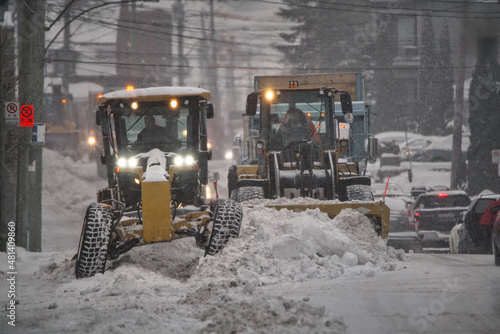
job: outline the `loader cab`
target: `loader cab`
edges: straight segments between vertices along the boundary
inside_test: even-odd
[[[266,143],[269,150],[281,151],[293,141],[309,140],[313,142],[318,149],[338,149],[339,135],[339,121],[343,121],[343,117],[335,118],[335,109],[334,98],[336,91],[326,88],[317,88],[313,89],[273,89],[262,91],[257,94],[253,93],[247,99],[247,115],[260,113],[260,136]],[[350,111],[348,102],[342,115],[352,113],[352,103]],[[346,96],[345,100],[350,100],[347,94],[342,94]]]

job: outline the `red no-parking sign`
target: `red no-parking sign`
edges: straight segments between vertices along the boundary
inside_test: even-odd
[[[20,126],[23,127],[33,127],[33,106],[31,105],[22,105],[20,111]]]

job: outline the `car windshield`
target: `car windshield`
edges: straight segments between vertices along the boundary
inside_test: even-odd
[[[434,196],[423,196],[417,205],[418,208],[428,209],[448,207],[466,207],[470,204],[470,200],[468,196],[464,195],[436,195]]]
[[[486,198],[482,199],[479,199],[475,207],[475,212],[480,213],[478,214],[483,214],[486,210],[490,203],[494,201],[496,199],[491,199]]]

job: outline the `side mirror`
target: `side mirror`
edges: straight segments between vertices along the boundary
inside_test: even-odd
[[[257,92],[253,92],[247,96],[246,107],[246,115],[253,116],[256,114],[258,102],[258,94]]]
[[[343,114],[352,114],[353,112],[352,101],[349,93],[343,93],[340,95],[341,105],[341,106]]]
[[[214,108],[212,103],[208,103],[207,106],[207,119],[210,119],[214,117]]]
[[[378,138],[372,136],[368,138],[368,150],[367,148],[368,154],[368,158],[370,163],[375,163],[378,155]]]
[[[491,208],[490,209],[489,211],[493,214],[498,214],[496,213],[500,212],[500,206],[495,206]]]

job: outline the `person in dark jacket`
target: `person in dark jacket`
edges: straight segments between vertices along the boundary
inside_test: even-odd
[[[281,138],[284,148],[291,142],[303,140],[307,139],[312,141],[316,146],[321,147],[321,140],[317,132],[315,125],[310,121],[309,122],[307,118],[303,111],[295,107],[291,107],[286,113],[283,119],[280,127],[277,134]]]
[[[148,151],[154,148],[161,148],[164,142],[166,133],[164,128],[155,124],[155,120],[154,116],[150,115],[146,115],[144,118],[145,124],[145,128],[138,134],[136,144],[135,142],[134,147],[138,149],[142,152]]]

